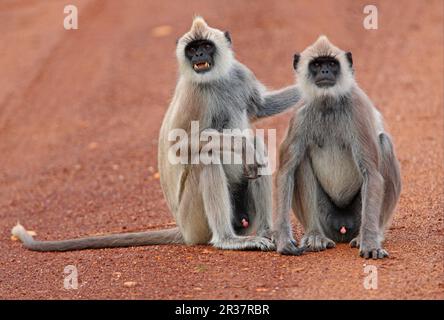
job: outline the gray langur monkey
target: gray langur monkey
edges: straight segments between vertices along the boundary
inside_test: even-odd
[[[382,246],[385,231],[389,225],[401,191],[400,167],[389,136],[384,130],[382,116],[356,82],[354,76],[352,56],[350,52],[345,52],[334,46],[325,36],[320,36],[316,42],[301,53],[294,56],[294,64],[304,105],[296,112],[290,123],[287,134],[280,148],[280,167],[277,175],[278,197],[278,207],[273,229],[278,253],[287,254],[300,254],[292,235],[289,214],[291,207],[304,228],[304,233],[300,246],[309,251],[319,251],[334,247],[336,242],[350,242],[350,246],[359,248],[361,257],[377,259],[387,257],[388,253]]]
[[[272,191],[271,176],[267,175],[258,176],[257,170],[260,165],[264,165],[264,160],[258,156],[253,164],[191,164],[173,163],[167,158],[174,141],[170,141],[169,134],[173,129],[183,129],[189,134],[192,121],[198,121],[201,130],[207,129],[217,133],[220,138],[236,138],[235,134],[231,135],[223,133],[223,129],[250,129],[252,120],[279,113],[296,104],[300,98],[299,90],[294,85],[277,91],[267,92],[262,84],[256,79],[251,71],[235,59],[231,46],[231,39],[228,33],[209,27],[201,17],[195,17],[190,31],[178,39],[176,53],[179,66],[179,77],[173,98],[165,116],[160,130],[158,160],[161,184],[168,206],[175,218],[177,227],[163,230],[132,233],[115,234],[58,241],[35,241],[19,223],[11,232],[20,239],[28,249],[39,251],[60,251],[96,248],[164,244],[211,244],[218,248],[227,249],[249,249],[274,250],[275,246],[271,239]],[[263,142],[248,135],[241,135],[243,143],[242,154],[249,150],[257,154],[257,150],[264,149]],[[212,143],[213,139],[205,143],[199,142],[198,151]],[[239,153],[239,150],[229,149],[228,153]]]

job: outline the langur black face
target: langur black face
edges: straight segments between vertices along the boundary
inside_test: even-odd
[[[216,48],[213,42],[208,40],[194,40],[188,44],[185,48],[185,54],[189,61],[190,61],[191,65],[196,73],[202,73],[210,71],[214,64],[214,55],[216,51]]]
[[[315,58],[309,62],[309,72],[314,82],[318,87],[322,88],[331,87],[335,85],[338,77],[340,73],[340,66],[339,62],[336,58],[327,56],[321,57],[323,56]]]

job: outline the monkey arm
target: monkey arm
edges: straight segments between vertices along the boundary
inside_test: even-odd
[[[256,118],[261,118],[271,116],[285,111],[289,108],[296,105],[300,101],[301,97],[300,90],[296,85],[293,85],[279,90],[267,92],[264,94],[260,102],[256,105],[256,109],[253,115]]]
[[[292,200],[296,187],[295,180],[295,173],[302,160],[304,152],[302,146],[296,146],[294,149],[290,144],[289,148],[281,148],[281,155],[280,168],[277,177],[277,184],[278,192],[277,197],[278,199],[277,208],[276,227],[287,236],[291,236],[290,214],[289,213],[291,208]]]
[[[387,255],[381,245],[382,239],[382,232],[380,226],[381,213],[383,202],[384,184],[384,180],[378,169],[378,152],[376,142],[372,139],[368,139],[367,144],[360,143],[352,148],[353,155],[363,177],[363,181],[361,191],[362,203],[360,237],[360,255],[365,258],[381,258]]]
[[[277,243],[277,251],[283,254],[298,255],[302,253],[303,249],[297,248],[296,243],[292,235],[290,217],[290,212],[293,196],[296,190],[295,175],[297,169],[305,156],[306,148],[305,144],[302,139],[296,136],[296,126],[292,120],[288,134],[281,147],[280,154],[280,168],[277,177],[277,213],[274,225],[274,233]]]

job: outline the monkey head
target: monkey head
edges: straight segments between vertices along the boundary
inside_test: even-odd
[[[293,67],[296,71],[299,84],[305,100],[309,101],[317,97],[327,96],[331,96],[335,97],[347,94],[350,90],[354,83],[354,77],[352,55],[350,52],[345,52],[331,44],[326,36],[320,36],[314,44],[305,49],[302,53],[294,55]]]
[[[234,61],[233,52],[231,48],[231,38],[228,32],[223,32],[220,30],[209,27],[202,17],[194,17],[191,29],[177,41],[176,54],[178,61],[181,74],[194,82],[207,82],[218,79],[227,75]]]

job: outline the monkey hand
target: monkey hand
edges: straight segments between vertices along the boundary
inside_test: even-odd
[[[375,243],[373,242],[375,241],[366,241],[362,238],[359,244],[360,252],[360,256],[366,259],[382,259],[388,257],[389,257],[389,253],[384,249],[382,248],[381,244]]]
[[[360,246],[360,237],[358,234],[358,236],[352,239],[349,244],[351,248],[358,248],[359,250]]]
[[[302,246],[306,247],[308,251],[318,252],[319,251],[323,251],[327,249],[333,248],[336,246],[335,242],[325,236],[318,231],[313,231],[304,235],[301,241]]]
[[[244,164],[243,167],[243,173],[246,178],[251,179],[256,179],[260,177],[258,164],[254,163],[255,164]]]
[[[258,157],[254,157],[254,163],[248,164],[250,163],[244,163],[243,166],[243,175],[249,179],[256,179],[262,176],[261,171],[262,168],[266,168],[267,164],[260,161],[258,161]]]
[[[297,245],[297,241],[291,238],[286,238],[288,239],[278,239],[276,244],[277,248],[277,252],[283,255],[293,255],[298,256],[302,254],[305,250],[305,248],[299,248]]]

